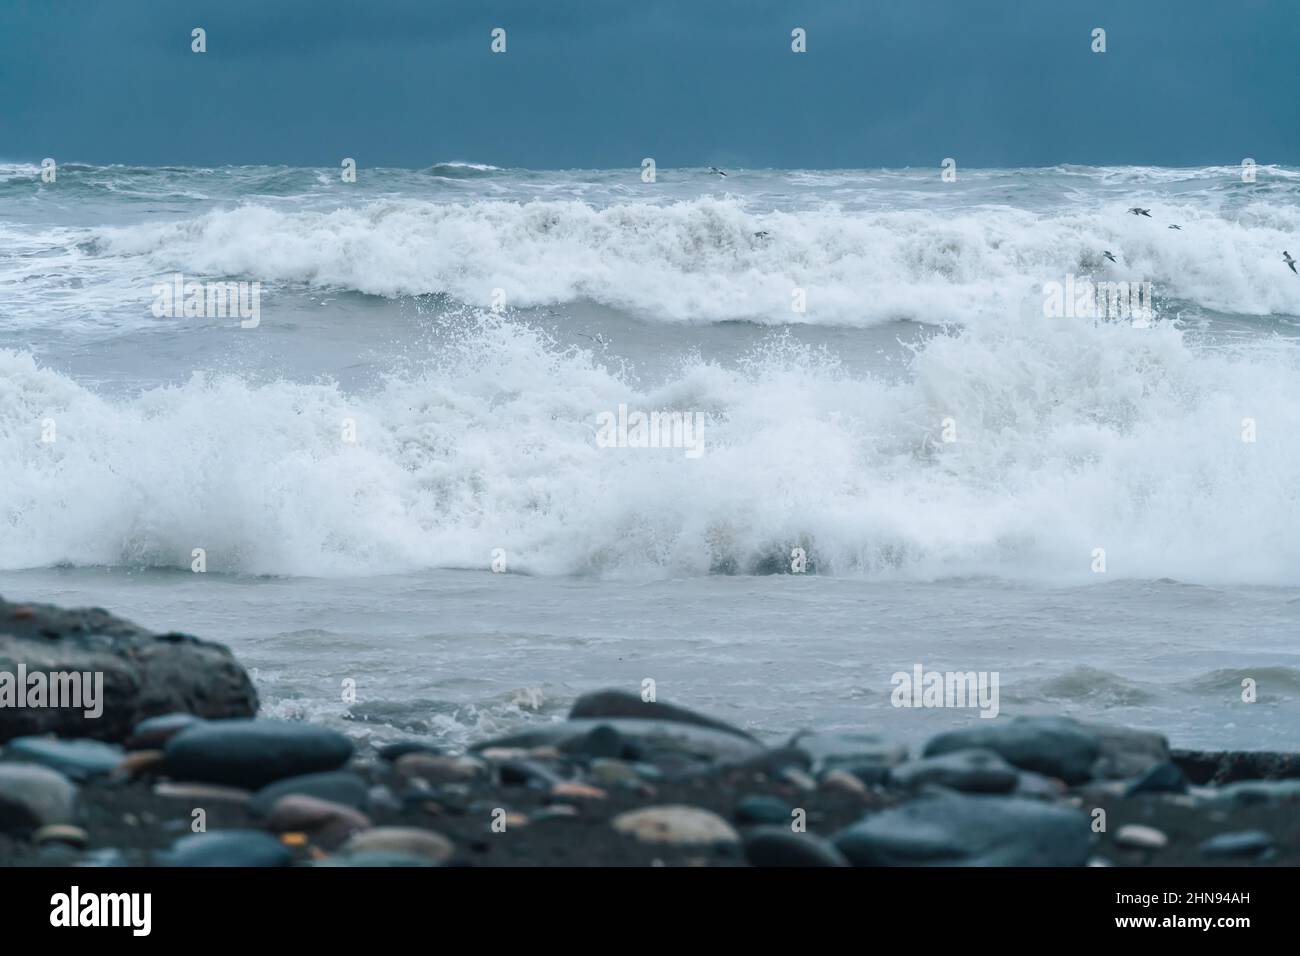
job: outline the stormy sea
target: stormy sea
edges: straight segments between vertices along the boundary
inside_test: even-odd
[[[337,168],[60,166],[52,183],[37,165],[0,165],[0,595],[66,606],[101,606],[155,630],[181,629],[227,644],[253,676],[265,717],[300,717],[377,740],[420,737],[448,746],[561,720],[576,697],[599,687],[649,687],[774,743],[798,726],[831,733],[871,727],[909,744],[992,715],[1059,714],[1163,731],[1176,747],[1292,750],[1300,728],[1300,490],[1300,282],[1282,256],[1300,227],[1300,169],[1085,167],[940,171],[657,169],[533,171],[450,161],[421,169],[370,169],[352,183]],[[996,675],[995,706],[900,708],[897,676],[918,670]],[[1127,309],[1083,292],[1141,289]]]

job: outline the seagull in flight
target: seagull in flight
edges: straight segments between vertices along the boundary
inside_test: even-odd
[[[1117,263],[1117,261],[1110,251],[1106,250],[1103,254],[1105,258],[1112,262]]]
[[[1176,224],[1172,224],[1167,227],[1173,230],[1177,230],[1181,231],[1181,226]]]
[[[725,178],[728,174],[715,166],[709,166],[709,172],[723,177]]]
[[[1283,255],[1284,262],[1289,266],[1292,272],[1300,275],[1300,272],[1297,272],[1296,261],[1289,253],[1288,251],[1284,250]]]
[[[1149,208],[1133,207],[1128,210],[1129,214],[1145,216],[1151,218]]]

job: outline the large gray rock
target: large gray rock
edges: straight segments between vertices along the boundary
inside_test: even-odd
[[[869,816],[837,834],[833,842],[843,855],[856,866],[1082,866],[1090,856],[1091,834],[1088,817],[1079,810],[1016,797],[980,796],[939,792]]]
[[[103,675],[101,716],[85,717],[86,707],[0,707],[0,742],[16,737],[49,734],[123,741],[142,719],[178,711],[213,718],[251,716],[257,709],[257,695],[247,674],[225,646],[179,633],[155,634],[100,609],[63,609],[50,605],[9,603],[0,598],[0,674],[17,675],[21,664],[27,673],[76,672]]]
[[[977,721],[975,725],[944,733],[930,740],[923,751],[926,758],[961,750],[982,749],[994,751],[1009,763],[1020,768],[1059,778],[1070,784],[1090,780],[1102,749],[1100,736],[1093,730],[1072,719],[1063,717],[1019,717],[1012,720]]]

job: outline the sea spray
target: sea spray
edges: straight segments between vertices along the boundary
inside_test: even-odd
[[[565,347],[518,321],[484,321],[427,367],[413,366],[368,389],[349,393],[333,382],[254,381],[234,374],[195,375],[181,385],[103,397],[24,354],[0,353],[1,569],[70,564],[189,566],[192,548],[206,548],[209,570],[262,574],[319,575],[396,572],[432,567],[486,568],[496,547],[511,554],[511,568],[534,574],[702,575],[721,569],[752,571],[802,545],[819,574],[924,580],[970,574],[1095,583],[1093,552],[1104,548],[1109,577],[1146,576],[1205,582],[1287,583],[1300,571],[1300,505],[1290,491],[1300,460],[1287,435],[1300,433],[1300,401],[1293,387],[1300,355],[1262,342],[1204,350],[1166,322],[1149,327],[1015,318],[935,336],[918,345],[902,381],[852,371],[796,345],[760,349],[734,368],[690,358],[658,384],[646,384],[594,353]],[[643,409],[693,408],[708,414],[708,453],[690,462],[678,454],[614,453],[596,446],[596,415],[622,405]],[[57,442],[38,441],[45,419],[57,422]],[[356,441],[342,440],[339,422],[354,421]]]

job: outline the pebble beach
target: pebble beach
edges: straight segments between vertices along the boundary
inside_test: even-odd
[[[792,732],[786,744],[765,745],[743,730],[681,706],[613,687],[580,696],[566,719],[451,750],[418,738],[381,743],[303,721],[258,718],[257,695],[247,674],[224,646],[180,633],[152,634],[101,609],[75,610],[0,601],[0,671],[96,672],[103,675],[102,713],[0,708],[0,866],[136,867],[429,866],[726,866],[791,867],[1000,866],[1075,867],[1295,865],[1300,853],[1300,755],[1270,752],[1172,750],[1159,732],[1052,717],[1007,715],[936,735],[915,752],[874,733]]]

